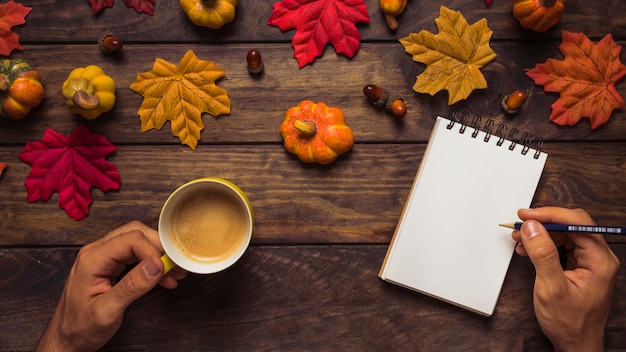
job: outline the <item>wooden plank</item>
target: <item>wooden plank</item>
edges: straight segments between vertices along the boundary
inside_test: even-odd
[[[204,114],[205,128],[201,136],[201,143],[280,142],[278,129],[287,109],[306,99],[338,107],[343,110],[358,142],[422,142],[428,139],[435,115],[449,113],[448,92],[441,92],[433,97],[411,90],[416,78],[424,69],[424,65],[413,62],[399,43],[373,43],[363,45],[357,56],[351,60],[335,54],[328,48],[324,56],[315,62],[315,67],[298,70],[289,44],[265,44],[256,46],[263,54],[267,69],[261,78],[251,78],[246,69],[245,55],[251,46],[247,44],[219,45],[194,45],[178,44],[156,45],[127,45],[122,56],[116,59],[98,54],[98,47],[83,45],[47,45],[26,47],[24,58],[41,72],[46,91],[44,101],[23,120],[15,121],[0,117],[0,144],[20,144],[41,138],[47,127],[68,135],[79,123],[87,123],[92,131],[106,135],[113,143],[136,144],[178,144],[178,138],[172,136],[169,122],[158,132],[153,130],[142,133],[138,114],[143,98],[129,89],[139,73],[151,70],[155,59],[159,57],[177,64],[188,49],[194,50],[200,59],[213,61],[227,73],[217,84],[227,90],[232,103],[231,114],[217,117]],[[626,134],[626,109],[614,110],[608,123],[592,131],[586,118],[573,127],[561,127],[549,121],[551,106],[558,98],[558,94],[544,92],[543,87],[535,85],[525,72],[550,58],[562,58],[555,44],[514,44],[494,43],[494,49],[499,56],[483,70],[489,85],[487,89],[474,91],[467,100],[455,104],[455,110],[469,112],[542,136],[547,140],[622,140]],[[59,90],[72,68],[98,64],[116,81],[116,104],[113,110],[90,122],[68,112]],[[403,118],[397,119],[369,103],[363,93],[363,86],[370,83],[378,84],[406,101],[408,112]],[[509,116],[499,107],[502,97],[519,89],[527,90],[530,96],[518,115]],[[626,83],[616,86],[622,96],[626,96]],[[626,52],[622,52],[622,61],[626,62]],[[520,57],[519,52],[528,53]]]
[[[216,350],[379,351],[383,350],[406,351],[454,350],[473,351],[551,351],[549,342],[543,335],[531,310],[534,269],[527,259],[514,255],[495,314],[492,318],[486,318],[434,299],[381,281],[376,276],[387,246],[352,246],[252,246],[239,263],[227,271],[214,275],[191,275],[175,290],[156,289],[136,302],[128,309],[122,328],[103,350]],[[5,273],[0,285],[0,319],[6,323],[0,330],[0,350],[32,350],[48,322],[76,253],[76,248],[27,249],[0,249],[0,265]],[[618,284],[606,331],[606,351],[617,351],[626,348],[626,301],[618,298],[626,296],[626,286]],[[621,259],[626,256],[626,245],[614,245],[613,249]],[[623,260],[618,282],[626,280]]]
[[[0,179],[0,197],[2,201],[0,245],[54,245],[83,244],[92,241],[125,222],[138,219],[156,228],[160,207],[170,192],[185,181],[204,176],[216,176],[226,178],[236,183],[248,194],[255,210],[256,222],[253,239],[254,243],[382,243],[390,241],[424,151],[424,144],[358,144],[347,154],[329,166],[304,164],[286,152],[280,144],[267,145],[222,145],[202,146],[194,152],[183,146],[120,146],[118,152],[107,159],[118,166],[122,182],[121,191],[103,193],[98,188],[91,191],[94,200],[87,218],[79,222],[72,220],[59,207],[56,193],[48,202],[27,203],[24,181],[31,169],[16,158],[22,147],[0,147],[0,160],[9,160],[10,164]],[[626,180],[623,176],[626,163],[626,143],[557,143],[544,146],[549,156],[533,205],[552,205],[586,208],[598,222],[610,225],[621,225],[626,217]]]
[[[104,31],[112,30],[128,42],[256,42],[291,41],[294,31],[281,32],[279,28],[267,25],[275,0],[241,1],[238,6],[235,20],[217,31],[192,25],[181,11],[177,1],[156,1],[154,8],[154,15],[138,14],[132,9],[125,8],[121,1],[95,15],[87,2],[81,4],[43,0],[35,0],[28,3],[33,9],[28,16],[26,25],[14,29],[23,43],[60,42],[87,42],[94,43]],[[488,8],[483,2],[469,2],[462,0],[452,0],[442,4],[438,2],[410,2],[405,11],[399,18],[400,28],[395,32],[390,31],[385,23],[377,1],[367,0],[367,7],[371,23],[357,25],[364,41],[393,40],[424,29],[436,33],[435,18],[439,17],[441,5],[462,13],[470,24],[485,17],[494,33],[493,40],[510,40],[517,39],[532,41],[560,40],[561,30],[583,32],[590,37],[598,38],[610,33],[623,33],[626,23],[620,16],[612,15],[626,12],[626,4],[619,0],[604,1],[600,7],[595,2],[581,1],[568,2],[564,15],[560,23],[544,34],[523,30],[511,13],[511,1],[496,1]],[[80,30],[67,30],[69,25]]]
[[[176,186],[195,177],[221,176],[239,184],[250,197],[257,216],[252,246],[241,262],[227,272],[210,276],[191,275],[176,291],[156,289],[129,309],[124,325],[105,350],[309,350],[372,351],[391,350],[550,351],[550,345],[535,322],[531,307],[532,267],[526,258],[514,256],[495,317],[487,319],[378,280],[376,276],[412,183],[436,114],[448,114],[447,93],[430,96],[413,92],[411,87],[425,66],[412,61],[397,40],[421,29],[435,33],[441,2],[410,2],[395,33],[387,29],[376,0],[366,1],[372,23],[356,25],[362,35],[361,48],[352,60],[337,54],[330,44],[314,64],[298,70],[290,43],[295,31],[282,31],[266,24],[276,0],[242,1],[237,8],[237,20],[217,31],[191,25],[175,1],[155,1],[155,15],[138,14],[119,1],[95,16],[87,3],[34,0],[25,5],[33,8],[24,25],[12,27],[25,48],[10,55],[26,59],[41,72],[46,90],[45,101],[22,122],[0,118],[0,162],[10,161],[0,180],[0,266],[3,270],[0,291],[0,350],[32,350],[52,313],[79,246],[92,241],[125,222],[138,219],[155,228],[161,203]],[[560,59],[561,30],[582,32],[595,41],[612,32],[618,44],[625,45],[626,19],[626,1],[610,0],[602,3],[569,1],[562,22],[543,34],[523,30],[511,14],[511,1],[495,0],[489,8],[481,1],[450,0],[444,6],[460,11],[471,24],[485,17],[494,33],[490,44],[498,56],[482,70],[490,86],[454,106],[544,137],[549,158],[532,205],[581,206],[600,223],[620,226],[626,217],[626,109],[615,110],[609,123],[591,132],[587,120],[572,127],[560,127],[547,120],[557,94],[545,92],[524,74],[549,58]],[[91,191],[94,200],[88,218],[76,223],[58,207],[56,194],[47,202],[27,203],[24,181],[31,168],[16,158],[26,142],[40,139],[47,127],[67,135],[80,123],[111,140],[120,149],[106,159],[118,165],[123,180],[120,192]],[[201,59],[213,61],[227,73],[217,84],[227,89],[234,105],[231,114],[216,119],[206,114],[200,147],[195,152],[179,144],[166,125],[163,131],[141,132],[137,111],[143,99],[128,88],[138,73],[150,70],[157,56],[176,64],[189,48]],[[278,130],[286,109],[306,98],[342,108],[358,140],[352,151],[330,166],[306,165],[284,151]],[[97,63],[116,80],[118,101],[113,111],[91,122],[67,113],[59,89],[72,68]],[[606,332],[606,351],[626,350],[625,263],[626,239],[609,235],[609,242],[623,263]],[[372,107],[361,93],[366,83],[380,84],[405,100],[409,113],[400,121]],[[506,116],[499,107],[501,97],[517,89],[527,89],[530,97],[518,116]],[[110,29],[126,42],[120,55],[104,55],[95,44],[99,35]],[[245,53],[253,47],[262,51],[266,67],[264,75],[254,80],[245,70]],[[615,88],[626,97],[626,85],[619,83]],[[626,52],[620,52],[620,60],[626,63]]]

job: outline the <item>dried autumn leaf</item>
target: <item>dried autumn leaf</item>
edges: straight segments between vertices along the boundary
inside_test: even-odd
[[[416,34],[411,32],[408,37],[399,39],[407,53],[411,54],[414,61],[426,64],[426,69],[418,76],[413,88],[417,92],[433,95],[442,90],[447,90],[449,94],[448,103],[450,105],[467,98],[474,89],[487,88],[487,82],[479,69],[496,57],[495,52],[490,48],[489,43],[492,33],[484,18],[473,24],[469,25],[460,12],[441,6],[440,15],[435,21],[439,31],[436,35],[423,30]]]
[[[4,170],[8,164],[8,162],[0,162],[0,176],[1,176]]]
[[[294,48],[294,57],[298,60],[299,69],[314,61],[316,57],[322,55],[327,44],[331,43],[337,52],[352,58],[359,49],[361,36],[356,26],[357,22],[366,23],[370,21],[365,2],[361,0],[284,0],[274,4],[273,11],[267,22],[268,25],[277,26],[283,31],[297,29],[291,43]]]
[[[96,14],[102,10],[106,7],[112,7],[114,3],[115,0],[90,0],[90,2],[92,9],[93,13]]]
[[[548,59],[545,63],[537,65],[526,74],[538,85],[543,85],[545,91],[558,92],[561,96],[552,106],[550,120],[560,125],[573,125],[577,123],[584,117],[589,117],[592,130],[608,121],[613,110],[624,106],[624,100],[614,86],[626,75],[626,68],[620,61],[621,46],[617,45],[610,34],[606,35],[596,46],[582,33],[575,33],[562,31],[562,43],[559,48],[566,60]]]
[[[151,71],[138,74],[136,81],[130,85],[130,89],[142,95],[144,100],[138,112],[141,122],[143,132],[153,129],[160,130],[168,119],[171,123],[172,134],[179,137],[180,141],[195,150],[200,138],[200,131],[205,127],[202,118],[202,112],[207,112],[214,116],[230,113],[231,103],[226,90],[215,85],[215,81],[224,76],[224,71],[220,69],[211,61],[199,60],[193,51],[189,49],[180,62],[178,67],[162,59],[157,58]]]
[[[120,176],[115,165],[106,161],[105,156],[116,151],[116,147],[103,136],[91,133],[85,125],[79,125],[70,136],[66,137],[51,129],[47,129],[40,141],[27,143],[24,150],[18,156],[20,160],[31,165],[32,169],[25,181],[28,195],[27,200],[30,203],[40,200],[47,202],[55,191],[59,194],[58,201],[61,208],[65,210],[69,217],[78,221],[83,219],[88,213],[88,208],[92,201],[90,187],[96,187],[104,191],[120,189]]]
[[[153,15],[154,9],[154,4],[155,0],[123,0],[125,6],[129,8],[134,8],[138,14],[139,13],[144,12],[150,15]],[[115,0],[90,0],[91,5],[93,13],[96,14],[101,11],[106,7],[112,7]]]
[[[11,27],[25,23],[25,16],[33,9],[29,7],[25,7],[12,0],[4,4],[0,5],[0,55],[9,56],[14,49],[23,49],[19,42],[19,36],[11,31]]]
[[[124,3],[126,7],[133,8],[135,9],[137,13],[145,12],[146,13],[150,15],[153,15],[154,11],[154,4],[155,0],[123,0]]]

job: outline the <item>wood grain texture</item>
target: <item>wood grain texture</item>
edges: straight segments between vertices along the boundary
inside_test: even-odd
[[[180,9],[177,0],[156,0],[153,17],[145,14],[137,15],[134,10],[126,8],[121,1],[94,16],[88,3],[80,4],[50,0],[33,0],[24,5],[33,8],[26,25],[16,30],[22,41],[39,43],[43,41],[85,43],[94,43],[102,32],[110,30],[123,35],[123,39],[129,42],[186,42],[219,43],[240,41],[249,42],[269,42],[278,41],[289,42],[293,36],[293,31],[281,32],[278,28],[267,25],[275,0],[241,1],[237,7],[237,19],[218,30],[212,30],[191,25]],[[441,5],[462,13],[469,23],[473,23],[485,17],[494,33],[493,40],[528,40],[533,41],[560,40],[560,30],[566,30],[586,33],[589,37],[598,38],[610,33],[620,34],[626,32],[626,19],[612,15],[626,12],[626,4],[617,0],[603,2],[601,7],[594,2],[576,1],[568,3],[565,15],[560,23],[542,35],[523,30],[511,13],[511,1],[495,1],[488,7],[481,1],[450,0],[445,2],[423,1],[409,3],[399,19],[399,29],[392,33],[387,27],[376,1],[366,1],[371,23],[358,25],[363,41],[390,40],[424,29],[431,31],[437,30],[433,19],[439,17]]]
[[[527,258],[514,256],[495,314],[490,318],[482,317],[431,298],[378,280],[377,274],[386,251],[385,245],[369,245],[339,246],[252,246],[239,263],[225,272],[214,275],[191,275],[175,290],[155,289],[128,308],[123,327],[103,350],[125,350],[305,351],[550,351],[550,343],[542,334],[531,310],[533,269]],[[32,350],[52,313],[77,249],[0,249],[0,265],[5,271],[5,278],[0,283],[0,317],[5,323],[0,331],[0,350]],[[616,351],[626,348],[626,316],[619,313],[626,309],[626,303],[620,297],[626,296],[626,266],[623,262],[611,315],[607,324],[606,351]],[[614,245],[613,249],[622,259],[626,254],[626,245]]]
[[[173,45],[126,45],[120,58],[102,55],[96,45],[30,46],[25,48],[25,58],[40,71],[46,89],[44,100],[25,120],[0,119],[0,142],[10,144],[20,144],[41,138],[47,127],[68,135],[79,123],[86,123],[94,133],[105,134],[114,144],[179,144],[179,139],[171,135],[170,122],[159,133],[153,130],[142,133],[138,114],[143,98],[129,88],[139,73],[151,70],[156,57],[177,64],[187,50],[192,49],[200,59],[212,61],[227,73],[216,84],[227,90],[232,103],[231,114],[216,117],[204,113],[204,127],[200,143],[264,143],[280,141],[278,129],[287,109],[306,99],[338,107],[344,111],[349,125],[354,131],[357,142],[423,142],[428,139],[435,114],[447,115],[450,109],[447,103],[447,92],[440,92],[434,96],[413,92],[412,87],[424,66],[411,60],[399,43],[364,43],[354,59],[335,55],[330,47],[313,65],[299,71],[290,44],[261,44],[253,46],[262,53],[266,68],[260,79],[250,76],[247,71],[245,57],[251,46],[246,44],[218,45]],[[549,121],[551,106],[559,97],[557,93],[546,93],[524,73],[550,58],[562,58],[555,44],[493,43],[498,58],[483,69],[490,88],[473,92],[467,100],[455,104],[455,110],[469,112],[539,135],[548,140],[621,140],[626,133],[626,111],[620,108],[613,113],[611,122],[592,131],[586,118],[573,127],[561,127]],[[92,121],[87,121],[68,112],[59,88],[74,67],[82,67],[95,63],[116,81],[116,104],[113,110]],[[408,113],[401,119],[395,118],[369,103],[363,93],[363,86],[370,83],[378,84],[406,101]],[[527,90],[529,97],[518,115],[508,116],[500,107],[502,97],[519,89]],[[626,97],[626,85],[616,86],[621,95]],[[622,61],[626,62],[626,52],[622,52]],[[74,58],[73,52],[85,53]]]
[[[249,195],[257,217],[252,247],[234,268],[213,276],[190,276],[177,290],[156,289],[131,306],[121,330],[104,350],[325,351],[550,351],[551,347],[532,314],[533,267],[526,258],[514,256],[494,317],[484,318],[438,301],[383,282],[376,277],[423,154],[436,114],[448,115],[447,92],[432,96],[413,92],[412,87],[425,65],[413,62],[397,39],[424,30],[437,34],[435,23],[442,5],[461,12],[470,24],[486,17],[493,36],[490,44],[498,57],[482,69],[489,87],[454,105],[458,109],[544,137],[548,160],[532,204],[585,208],[601,224],[622,225],[626,216],[626,109],[615,110],[608,124],[592,131],[587,120],[568,128],[549,122],[551,106],[559,97],[534,84],[525,72],[550,58],[560,59],[561,30],[585,33],[595,43],[609,33],[620,46],[626,44],[626,16],[625,1],[569,1],[561,23],[542,34],[523,30],[511,14],[511,1],[495,0],[489,8],[481,1],[454,0],[443,2],[410,1],[395,32],[388,30],[376,0],[366,1],[371,23],[356,25],[362,35],[360,51],[350,60],[329,46],[314,63],[299,70],[290,43],[295,31],[282,31],[266,24],[276,0],[240,1],[235,21],[216,31],[191,25],[175,0],[156,0],[154,15],[138,14],[120,1],[94,16],[88,2],[33,0],[24,5],[33,8],[25,24],[13,28],[24,48],[10,56],[24,58],[40,71],[46,91],[44,101],[23,121],[0,118],[0,161],[10,162],[0,181],[0,351],[31,351],[49,320],[78,249],[125,222],[138,219],[155,228],[160,208],[169,193],[182,183],[200,176],[220,176],[235,182]],[[86,124],[92,132],[104,135],[119,148],[106,159],[118,166],[123,184],[118,192],[91,191],[94,201],[85,220],[76,223],[59,208],[56,194],[47,202],[27,203],[24,182],[31,168],[17,159],[26,142],[39,140],[48,127],[68,136],[79,124]],[[157,57],[176,64],[190,48],[203,60],[211,60],[227,73],[217,84],[227,90],[232,102],[232,114],[216,118],[205,113],[199,149],[192,151],[172,136],[169,123],[160,131],[141,132],[138,110],[143,98],[128,88],[139,73],[149,71]],[[287,109],[306,99],[342,108],[357,140],[352,150],[329,166],[303,164],[283,149],[278,129]],[[116,82],[117,103],[112,111],[91,122],[68,113],[59,89],[72,68],[91,64],[100,65]],[[626,237],[606,236],[622,263],[612,311],[606,329],[606,351],[626,350]],[[409,113],[398,120],[368,103],[361,90],[368,82],[381,85],[404,99]],[[510,117],[499,108],[502,97],[521,88],[530,95],[519,114]],[[109,29],[124,40],[124,49],[117,55],[104,55],[96,45],[97,38]],[[245,56],[252,47],[263,53],[265,74],[255,78],[247,74]],[[626,97],[626,84],[619,82],[617,92]],[[626,63],[626,52],[620,52],[620,60]]]
[[[58,206],[56,193],[48,202],[26,203],[26,190],[23,183],[30,170],[28,165],[18,162],[12,163],[0,180],[0,196],[4,209],[0,216],[0,226],[4,233],[0,240],[2,245],[73,245],[91,242],[115,227],[132,220],[140,220],[155,228],[160,209],[167,196],[180,184],[199,177],[214,176],[226,178],[238,184],[248,195],[255,211],[254,243],[384,243],[390,240],[403,208],[424,150],[425,145],[403,144],[359,144],[332,166],[304,165],[278,145],[239,146],[231,145],[202,146],[194,152],[183,146],[122,146],[109,160],[118,166],[122,182],[121,190],[104,193],[97,189],[91,191],[94,200],[87,218],[79,222],[70,219]],[[549,156],[533,205],[552,205],[586,208],[599,223],[618,226],[626,216],[626,179],[622,176],[626,161],[626,144],[600,143],[588,144],[571,143],[545,146]],[[0,160],[9,160],[22,151],[21,147],[11,147],[9,154],[0,148]],[[626,242],[624,237],[612,236],[612,240]],[[584,167],[597,164],[602,167]]]

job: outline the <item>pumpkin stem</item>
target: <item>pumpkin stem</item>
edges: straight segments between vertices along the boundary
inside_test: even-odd
[[[82,90],[76,90],[72,96],[72,100],[74,104],[84,109],[88,110],[92,110],[98,107],[100,103],[98,95],[91,95]]]
[[[314,136],[317,132],[317,126],[315,122],[311,120],[297,120],[294,122],[294,126],[299,132],[308,137],[310,137]]]
[[[540,4],[545,7],[552,7],[556,5],[557,0],[539,0]]]
[[[398,23],[396,17],[396,15],[384,13],[384,17],[389,28],[394,31],[398,28]]]
[[[10,81],[7,75],[5,74],[0,74],[0,91],[4,91],[3,92],[9,89],[10,85]]]

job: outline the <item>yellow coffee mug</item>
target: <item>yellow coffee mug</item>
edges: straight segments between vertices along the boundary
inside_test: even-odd
[[[164,275],[176,266],[190,272],[202,274],[214,273],[226,269],[238,261],[248,248],[252,235],[254,216],[251,204],[245,193],[232,182],[220,178],[208,177],[190,181],[177,188],[166,200],[161,210],[158,227],[160,240],[165,252],[161,259],[164,265]]]

